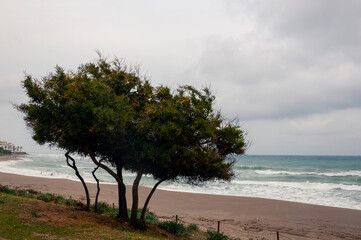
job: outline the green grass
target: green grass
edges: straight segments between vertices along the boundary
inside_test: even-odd
[[[103,202],[98,202],[98,213],[84,211],[84,204],[73,199],[68,199],[52,194],[46,193],[44,194],[30,189],[26,190],[16,190],[0,185],[0,239],[97,239],[147,239],[158,240],[162,239],[193,240],[236,240],[222,233],[218,233],[214,231],[201,232],[196,224],[191,224],[187,226],[171,221],[160,222],[154,214],[147,211],[145,217],[145,221],[140,223],[138,229],[148,230],[144,231],[135,229],[126,223],[118,221],[116,217],[119,209]],[[138,212],[138,219],[141,213],[141,208]]]
[[[97,218],[95,214],[82,211],[63,205],[45,203],[35,199],[26,198],[4,193],[2,195],[6,197],[4,202],[0,204],[0,239],[64,239],[153,239],[151,240],[169,239],[157,235],[161,235],[160,233],[148,232],[141,232],[133,229],[125,224],[118,223],[113,219],[106,219],[111,217]],[[44,209],[48,206],[53,209],[49,211],[69,212],[69,216],[61,221],[57,221],[53,220],[48,222],[47,219],[42,219],[47,211],[38,210],[39,206]]]

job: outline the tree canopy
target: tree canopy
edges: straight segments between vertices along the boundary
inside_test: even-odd
[[[161,182],[171,180],[183,180],[191,185],[214,179],[229,180],[233,177],[232,167],[233,163],[232,154],[243,154],[246,147],[243,132],[238,125],[223,119],[219,111],[215,111],[214,102],[215,98],[207,87],[199,91],[191,86],[181,86],[175,92],[165,86],[153,87],[149,82],[140,76],[137,68],[128,68],[118,59],[109,61],[100,57],[96,62],[81,65],[77,71],[67,71],[57,66],[54,72],[38,80],[27,74],[23,82],[23,86],[29,98],[29,102],[18,105],[17,109],[25,114],[24,119],[33,133],[33,139],[40,144],[46,144],[63,149],[68,153],[75,153],[90,157],[97,166],[103,168],[117,180],[119,193],[119,216],[128,221],[126,207],[125,186],[122,175],[123,169],[138,173],[132,186],[133,202],[131,219],[134,224],[137,220],[136,213],[138,207],[138,186],[143,174],[150,174],[158,181],[148,197],[143,210],[145,210],[154,191]],[[116,171],[110,170],[109,165],[116,167]]]

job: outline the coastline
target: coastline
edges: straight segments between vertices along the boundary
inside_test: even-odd
[[[23,156],[21,155],[2,155],[4,156],[0,156],[0,161],[4,161],[15,160],[19,160],[19,157]]]
[[[327,239],[359,239],[361,235],[361,210],[356,210],[315,205],[268,199],[192,193],[169,191],[157,189],[149,205],[150,211],[154,212],[161,220],[174,220],[176,214],[181,222],[198,224],[202,230],[217,228],[217,221],[221,221],[221,231],[230,236],[242,238],[262,238],[275,239],[276,230],[280,232],[281,239]],[[13,188],[32,189],[46,193],[52,193],[85,201],[84,192],[80,182],[72,181],[73,180],[32,177],[5,173],[0,173],[0,184]],[[108,184],[101,184],[101,189],[99,200],[110,204],[117,203],[117,186]],[[151,188],[144,187],[139,187],[140,208]],[[90,194],[93,202],[96,191],[96,184],[88,183]],[[127,186],[128,207],[131,205],[131,186]]]

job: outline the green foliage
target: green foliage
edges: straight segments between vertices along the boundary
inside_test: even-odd
[[[220,233],[216,231],[208,230],[207,233],[208,237],[207,235],[207,240],[230,240],[229,236],[226,235],[222,233]]]
[[[182,223],[178,223],[174,221],[163,221],[165,222],[160,222],[158,223],[158,227],[159,227],[174,235],[179,237],[188,235],[192,232],[195,231],[199,231],[199,229],[197,225],[195,224],[190,224],[187,226],[183,225]]]
[[[187,231],[190,232],[195,231],[199,231],[199,229],[198,225],[194,224],[189,224],[187,227]]]
[[[55,199],[54,195],[47,193],[43,194],[40,194],[40,196],[38,196],[38,200],[39,199],[45,202],[49,202],[54,200]]]
[[[33,189],[28,189],[27,191],[30,195],[34,195],[38,194],[38,191],[32,190]]]
[[[23,197],[28,195],[29,194],[27,190],[17,190],[16,195],[19,196],[23,196]]]
[[[114,216],[116,216],[118,212],[118,208],[114,208],[110,205],[104,202],[99,202],[98,201],[97,210],[99,214],[103,214],[103,213],[107,215]],[[94,205],[92,205],[93,210],[94,209]]]
[[[1,186],[0,184],[0,192],[11,194],[16,195],[16,190],[11,189],[6,186]]]
[[[16,105],[17,109],[24,114],[24,119],[29,128],[33,130],[33,139],[40,144],[47,144],[84,156],[98,157],[116,167],[119,174],[123,168],[134,172],[151,175],[158,180],[175,180],[182,179],[189,184],[198,184],[205,181],[219,179],[228,181],[233,177],[232,167],[235,161],[230,157],[234,154],[243,154],[246,146],[244,139],[243,132],[238,125],[225,121],[219,112],[214,109],[215,98],[207,87],[199,91],[191,86],[181,86],[173,93],[170,88],[162,86],[155,88],[147,81],[141,78],[137,69],[129,69],[120,60],[108,61],[100,57],[95,63],[87,63],[82,65],[75,71],[67,71],[57,66],[54,73],[49,74],[39,80],[27,75],[22,83],[30,102]],[[121,206],[121,215],[126,215],[125,207]],[[45,200],[52,201],[50,196],[44,196]],[[127,199],[119,199],[125,203]]]
[[[155,225],[159,223],[159,219],[151,212],[147,211],[146,212],[144,220],[147,224],[150,224]],[[139,217],[140,215],[140,214],[142,210],[143,209],[139,209],[138,214]]]
[[[159,222],[158,218],[153,214],[155,213],[150,212],[147,210],[146,209],[144,220],[145,223],[155,225],[159,223]],[[140,218],[141,214],[143,209],[139,208],[141,209],[138,209],[137,214],[137,218]],[[131,213],[131,209],[128,209],[128,215],[132,214]]]
[[[66,199],[64,197],[60,196],[53,196],[55,197],[54,201],[56,202],[54,203],[62,202],[60,203],[65,203],[66,201]]]
[[[123,134],[127,122],[132,120],[133,110],[129,97],[133,95],[136,88],[140,81],[133,72],[128,72],[118,59],[110,63],[103,59],[99,59],[97,63],[88,63],[80,66],[77,71],[66,72],[60,67],[56,67],[55,73],[51,73],[39,80],[27,75],[22,83],[30,100],[29,103],[17,105],[17,109],[25,114],[25,120],[27,124],[33,131],[33,138],[40,144],[47,144],[80,154],[87,155],[90,151],[94,153],[99,151],[108,153],[113,152],[115,144]]]
[[[159,227],[165,230],[170,233],[175,235],[179,237],[185,235],[187,231],[185,230],[187,230],[185,226],[183,224],[175,222],[176,221],[164,221],[159,223],[158,226]]]
[[[230,158],[231,154],[243,154],[245,146],[243,133],[239,128],[239,126],[224,122],[220,114],[214,110],[214,97],[207,88],[199,91],[190,86],[183,86],[178,89],[176,93],[171,93],[170,89],[166,87],[161,87],[157,88],[150,103],[146,108],[146,115],[140,122],[140,129],[147,133],[145,141],[142,143],[144,156],[147,160],[147,165],[151,174],[157,179],[162,179],[173,180],[181,178],[187,182],[193,184],[215,179],[230,180],[233,175],[232,168],[234,161]]]
[[[66,205],[75,205],[76,203],[76,201],[75,200],[70,198],[71,199],[66,199],[66,203],[65,201]]]
[[[47,202],[64,203],[68,205],[83,207],[83,203],[80,202],[73,199],[65,199],[64,197],[48,193],[43,194],[43,193],[31,189],[25,190],[22,189],[18,190],[11,189],[7,186],[4,186],[0,185],[0,192],[11,194],[16,196],[20,196],[30,198],[34,198]]]

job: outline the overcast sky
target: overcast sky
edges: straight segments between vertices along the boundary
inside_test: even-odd
[[[217,99],[217,106],[227,118],[238,118],[247,134],[247,139],[251,144],[246,154],[361,155],[361,1],[356,0],[298,1],[286,0],[282,1],[200,0],[142,0],[69,1],[63,0],[42,1],[26,0],[0,0],[0,138],[22,146],[29,152],[49,150],[45,147],[39,147],[31,138],[31,132],[27,129],[20,113],[13,109],[11,102],[20,103],[28,101],[20,85],[25,72],[39,78],[54,70],[57,64],[67,69],[76,69],[79,64],[95,60],[97,56],[95,50],[110,58],[116,56],[124,59],[130,64],[141,64],[143,70],[154,85],[165,84],[174,88],[182,84],[191,84],[197,87],[210,86]]]

